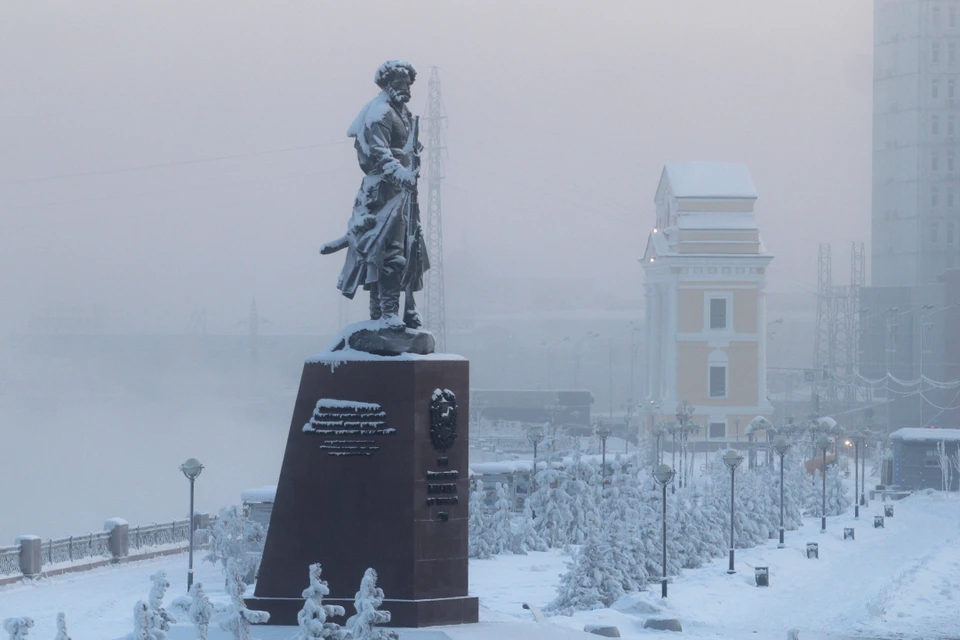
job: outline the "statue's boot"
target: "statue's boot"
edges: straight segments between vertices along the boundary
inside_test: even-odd
[[[399,314],[400,281],[401,277],[399,273],[382,272],[379,281],[379,301],[382,321],[387,328],[396,329],[403,329],[405,325]]]
[[[423,325],[421,317],[416,308],[416,304],[412,290],[408,289],[405,293],[404,310],[403,322],[406,327],[412,329],[419,329]]]
[[[371,320],[377,320],[382,317],[382,313],[380,303],[379,288],[378,283],[375,282],[371,284],[369,291],[370,296],[369,303],[369,312]]]

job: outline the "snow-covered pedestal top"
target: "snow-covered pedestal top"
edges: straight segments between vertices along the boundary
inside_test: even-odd
[[[306,363],[322,363],[334,366],[347,362],[362,361],[437,360],[445,361],[450,360],[457,361],[466,360],[462,356],[451,354],[442,354],[432,353],[426,354],[408,353],[400,353],[396,355],[380,355],[351,348],[351,337],[365,331],[377,333],[389,332],[381,321],[369,320],[352,324],[344,328],[336,337],[328,350],[306,358]],[[410,330],[404,330],[396,333],[411,336],[422,335],[428,332],[414,332]]]

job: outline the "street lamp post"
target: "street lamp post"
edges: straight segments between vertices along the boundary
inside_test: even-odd
[[[194,504],[194,489],[195,481],[202,471],[204,467],[196,458],[189,458],[179,468],[189,481],[190,487],[189,544],[187,590],[189,591],[193,583],[193,572],[194,536],[195,525]]]
[[[601,469],[602,473],[602,478],[606,478],[606,469],[605,460],[606,444],[607,438],[611,435],[612,431],[610,427],[606,426],[599,426],[595,429],[595,433],[601,441],[602,451],[602,465]]]
[[[532,428],[528,430],[526,435],[528,440],[533,445],[532,491],[536,490],[537,457],[537,446],[544,440],[545,436],[544,432],[542,428]]]
[[[782,437],[776,440],[773,445],[773,449],[780,456],[780,518],[779,539],[778,548],[785,548],[784,531],[784,459],[790,447],[789,443]]]
[[[854,493],[855,513],[855,519],[859,519],[859,509],[860,505],[859,494],[860,481],[859,476],[859,447],[863,436],[862,431],[858,430],[853,433],[853,438],[855,453],[855,489]]]
[[[730,517],[730,536],[729,563],[728,574],[735,574],[734,563],[734,513],[735,491],[735,472],[737,468],[742,462],[744,458],[735,450],[729,448],[722,458],[724,463],[731,471]]]
[[[657,464],[663,463],[662,462],[661,438],[663,433],[663,429],[662,425],[657,425],[651,429],[651,433],[656,439],[656,446],[655,453],[656,451]]]
[[[826,517],[825,513],[826,497],[826,453],[831,445],[831,441],[829,437],[825,436],[821,436],[817,441],[817,445],[821,452],[821,464],[822,488],[821,523],[821,533],[826,533]]]
[[[662,598],[667,598],[667,501],[667,486],[674,477],[675,473],[672,468],[664,464],[660,464],[655,470],[653,475],[657,483],[661,485],[662,489],[662,503],[663,507],[662,530],[663,534],[662,541],[662,570],[661,593]]]

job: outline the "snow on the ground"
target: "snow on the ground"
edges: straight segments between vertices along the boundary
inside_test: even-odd
[[[784,639],[788,628],[799,628],[802,640],[849,637],[915,639],[960,638],[960,496],[926,492],[895,503],[895,517],[885,519],[885,529],[873,529],[873,516],[883,513],[883,502],[861,508],[861,518],[855,521],[852,513],[828,519],[827,533],[819,533],[819,519],[812,518],[797,532],[787,532],[787,549],[777,549],[775,540],[761,547],[736,551],[736,575],[727,575],[727,558],[720,558],[702,569],[686,571],[671,582],[667,600],[659,598],[659,582],[652,582],[649,591],[624,597],[612,608],[549,618],[552,623],[568,628],[574,637],[597,637],[575,633],[589,623],[617,625],[623,638],[667,637],[669,633],[641,629],[645,618],[657,615],[679,618],[686,638],[744,640]],[[36,619],[32,638],[54,637],[57,611],[65,611],[71,636],[79,640],[109,640],[119,638],[131,630],[133,603],[148,596],[151,573],[165,568],[173,585],[167,595],[168,609],[185,621],[184,614],[168,604],[185,590],[186,558],[185,554],[45,579],[34,583],[0,587],[0,618],[26,615]],[[561,632],[535,623],[524,602],[544,607],[552,598],[568,557],[559,550],[522,556],[503,556],[470,562],[470,593],[480,598],[482,626],[447,632],[450,639],[496,638],[560,638]],[[196,576],[217,606],[226,604],[220,568],[199,562]],[[289,627],[257,627],[255,636],[264,640],[290,640],[295,630]],[[755,566],[770,567],[770,588],[754,586]],[[189,623],[181,623],[171,631],[171,640],[187,640],[194,635]],[[820,559],[806,559],[804,551],[807,541],[819,543]],[[401,634],[401,640],[444,637],[419,631]],[[856,540],[842,540],[843,527],[856,527]],[[211,626],[211,640],[227,639],[215,622]]]

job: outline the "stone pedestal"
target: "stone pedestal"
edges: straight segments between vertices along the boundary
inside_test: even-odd
[[[477,622],[478,600],[468,596],[468,417],[469,383],[468,362],[458,356],[424,356],[414,356],[306,363],[294,412],[254,595],[246,601],[249,608],[269,611],[271,624],[295,625],[311,563],[320,562],[331,592],[323,601],[344,606],[348,617],[354,613],[353,598],[366,568],[375,568],[386,597],[382,608],[392,613],[391,626],[416,627]],[[337,352],[330,359],[351,357]]]

